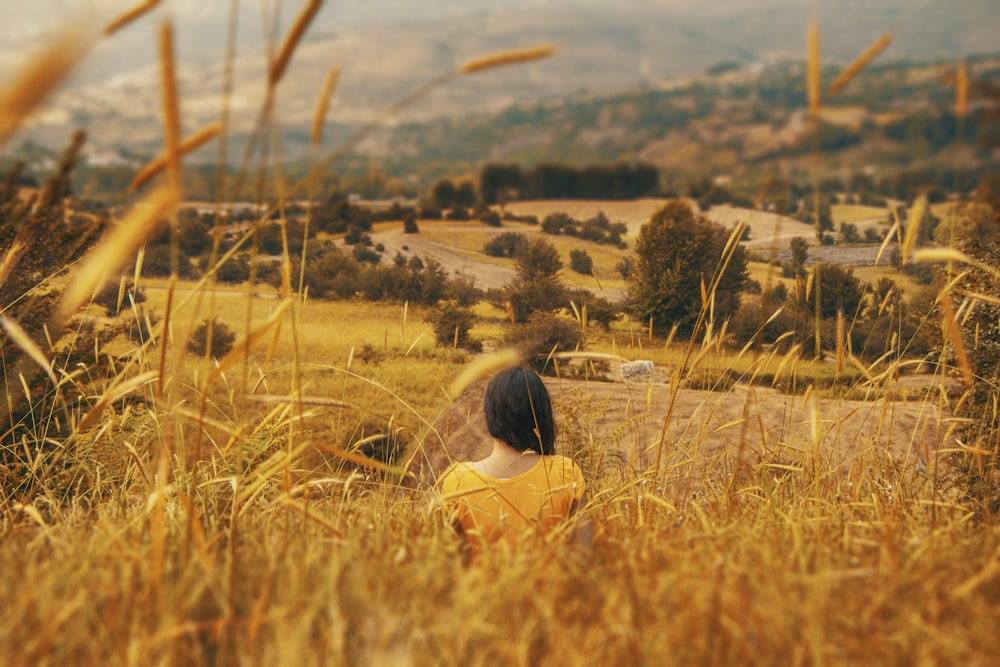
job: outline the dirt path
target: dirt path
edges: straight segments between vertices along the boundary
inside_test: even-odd
[[[484,289],[499,288],[511,281],[516,274],[513,269],[483,261],[476,261],[440,243],[431,240],[420,234],[406,234],[400,229],[390,229],[371,232],[373,242],[383,244],[385,248],[384,258],[394,258],[397,252],[408,258],[412,256],[422,257],[430,256],[435,258],[450,275],[461,273],[475,277],[477,286]],[[489,233],[483,224],[475,226],[458,226],[451,228],[455,232],[472,230]],[[495,232],[510,231],[501,228]]]
[[[373,241],[385,247],[384,257],[390,259],[399,253],[406,257],[434,257],[450,275],[461,273],[475,277],[477,286],[484,289],[499,288],[510,282],[516,272],[512,269],[470,256],[420,234],[405,234],[400,227],[377,229],[371,233]],[[713,207],[705,216],[728,229],[745,220],[750,226],[750,238],[742,244],[747,248],[772,254],[776,259],[791,259],[789,244],[793,237],[804,237],[813,243],[816,230],[811,226],[786,216],[723,205]],[[587,220],[602,212],[612,221],[625,223],[630,237],[634,238],[651,216],[667,200],[655,199],[642,199],[632,201],[566,200],[511,202],[504,210],[519,216],[533,215],[542,220],[551,213],[563,212],[578,220]],[[879,249],[878,245],[810,247],[810,261],[828,261],[857,266],[874,265]],[[447,228],[457,233],[472,231],[482,234],[500,234],[511,229],[506,227],[490,228],[479,223],[459,224]],[[854,223],[862,233],[867,227],[881,225],[881,217]],[[541,233],[538,227],[519,226],[516,231],[528,234]],[[622,290],[609,294],[605,291],[600,294],[613,299],[625,296]],[[887,252],[880,263],[889,262]]]
[[[610,452],[615,460],[639,471],[655,462],[661,428],[667,419],[666,441],[660,464],[677,481],[697,479],[721,459],[730,464],[741,454],[751,465],[765,461],[780,466],[775,474],[809,465],[817,452],[825,467],[846,473],[856,459],[868,462],[889,451],[896,463],[911,471],[922,469],[933,452],[945,418],[933,400],[887,401],[860,401],[819,399],[783,394],[772,389],[739,385],[723,393],[680,388],[672,402],[665,369],[657,369],[654,379],[637,382],[602,382],[546,378],[561,428],[557,445],[565,451],[589,442],[592,451]],[[441,437],[428,437],[417,459],[419,476],[431,480],[452,460],[475,460],[488,454],[492,443],[482,416],[483,382],[466,390],[435,423]]]

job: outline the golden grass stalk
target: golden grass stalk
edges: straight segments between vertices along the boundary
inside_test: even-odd
[[[172,271],[168,281],[164,314],[161,324],[161,341],[159,351],[159,368],[160,372],[157,384],[157,395],[162,397],[164,384],[167,376],[167,366],[166,357],[170,339],[171,327],[171,319],[173,311],[173,298],[176,286],[176,271]]]
[[[807,31],[807,90],[810,116],[817,117],[820,111],[821,89],[820,48],[820,36],[818,22],[814,16],[810,21]]]
[[[355,451],[349,451],[334,446],[326,445],[319,443],[313,443],[314,447],[319,450],[333,455],[344,460],[366,468],[374,469],[400,476],[404,474],[404,470],[387,464]],[[382,438],[381,434],[375,437]]]
[[[909,261],[918,236],[920,222],[927,208],[927,200],[925,195],[921,195],[915,202],[909,213],[902,251],[902,258],[905,263]]]
[[[150,371],[125,380],[123,376],[118,376],[112,384],[101,396],[96,403],[84,416],[76,426],[75,433],[81,433],[93,425],[109,404],[120,399],[141,387],[157,379],[159,374],[155,371]]]
[[[302,503],[289,498],[287,498],[282,501],[285,506],[300,513],[306,518],[322,526],[330,533],[339,538],[344,538],[344,534],[331,521],[309,509],[306,505]]]
[[[977,263],[971,258],[957,249],[951,248],[924,248],[914,251],[913,256],[913,262],[920,263],[955,262],[971,265],[975,265]]]
[[[305,440],[290,451],[286,450],[279,450],[266,460],[257,466],[249,476],[251,482],[238,493],[234,507],[241,513],[245,510],[247,502],[256,496],[273,476],[282,471],[287,464],[294,460],[314,443]]]
[[[892,211],[894,222],[885,236],[877,254],[874,264],[877,265],[881,259],[894,235],[898,237],[900,228],[900,222],[894,206]]]
[[[277,395],[267,394],[265,395],[248,395],[247,398],[252,401],[269,404],[272,403],[279,403],[309,405],[354,409],[358,409],[356,405],[335,399],[315,396],[307,396],[297,397],[286,395]]]
[[[836,367],[838,376],[843,372],[844,360],[845,326],[843,310],[838,310],[836,321]]]
[[[110,36],[154,9],[160,4],[160,0],[146,0],[137,4],[117,17],[106,25],[101,33],[106,37]]]
[[[481,379],[517,365],[523,361],[521,355],[516,349],[508,348],[489,355],[483,356],[467,366],[452,383],[446,392],[450,401],[459,396],[468,386]]]
[[[322,6],[322,0],[310,0],[297,17],[281,46],[277,56],[273,62],[269,74],[269,86],[276,86],[283,76],[297,47],[309,26]]]
[[[208,126],[191,135],[182,141],[178,147],[179,156],[183,156],[200,148],[218,136],[222,127],[217,123]],[[164,151],[140,170],[128,187],[129,190],[136,190],[163,171],[168,165],[168,156]]]
[[[179,105],[177,90],[174,56],[172,24],[168,21],[164,21],[161,27],[160,36],[160,47],[161,69],[163,92],[165,159],[171,185],[179,191],[180,187],[180,128]]]
[[[0,325],[14,343],[32,360],[40,367],[44,370],[54,385],[58,383],[57,378],[52,368],[51,364],[44,353],[25,331],[22,329],[18,323],[0,314]]]
[[[82,30],[67,30],[54,38],[37,54],[30,58],[26,65],[8,79],[9,83],[0,90],[0,145],[4,144],[33,110],[40,105],[82,57],[88,47],[88,41]]]
[[[217,366],[208,376],[206,380],[206,386],[231,368],[249,354],[250,350],[260,342],[269,332],[274,327],[280,322],[285,311],[293,301],[286,298],[266,322],[252,332],[242,341],[236,344],[230,352],[224,356]]]
[[[323,89],[318,99],[312,125],[311,138],[311,145],[313,149],[317,149],[321,142],[323,130],[328,109],[340,75],[340,68],[334,65],[329,71],[325,81]]]
[[[116,228],[110,231],[92,252],[66,290],[56,316],[62,322],[91,298],[104,283],[108,277],[121,268],[136,252],[139,247],[155,229],[162,219],[178,202],[178,190],[166,184],[157,189],[136,206]]]
[[[939,299],[945,331],[954,348],[956,362],[962,373],[965,384],[971,387],[973,383],[973,376],[969,362],[966,348],[961,334],[961,330],[954,313],[950,298],[947,291],[942,291]]]
[[[956,115],[960,118],[964,118],[968,110],[968,95],[969,85],[967,64],[963,61],[958,64],[956,74]]]
[[[556,50],[553,45],[547,44],[521,49],[509,50],[473,59],[461,65],[458,71],[462,74],[470,74],[490,69],[542,59],[552,56]]]
[[[25,248],[24,244],[19,241],[15,241],[11,246],[4,254],[3,258],[0,262],[0,287],[4,283],[11,269],[21,253]]]
[[[886,32],[868,47],[847,67],[837,76],[831,84],[828,90],[828,95],[833,96],[840,92],[847,84],[850,80],[854,77],[876,57],[890,45],[892,41],[892,36]]]

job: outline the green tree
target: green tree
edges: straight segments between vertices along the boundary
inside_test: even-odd
[[[447,179],[442,179],[434,185],[431,196],[434,204],[438,209],[450,209],[455,203],[456,188],[452,181]]]
[[[792,262],[799,268],[803,268],[808,258],[808,241],[803,237],[793,237],[790,241],[790,247],[792,254]]]
[[[563,268],[563,264],[554,245],[544,239],[537,238],[529,241],[521,247],[515,258],[520,279],[526,282],[545,277],[553,277]]]
[[[692,334],[701,309],[701,285],[710,286],[717,271],[721,269],[720,263],[728,238],[727,232],[704,217],[696,214],[686,202],[676,200],[668,203],[654,213],[650,221],[641,228],[636,245],[636,260],[630,274],[630,298],[634,316],[643,321],[652,321],[655,327],[665,331],[675,325],[682,334]],[[737,246],[723,272],[713,295],[715,316],[723,320],[734,313],[739,305],[739,296],[747,280],[747,258],[744,248]]]
[[[819,291],[820,305],[820,315],[823,319],[836,317],[838,311],[844,312],[844,317],[850,320],[856,315],[862,315],[865,291],[857,277],[853,275],[853,270],[843,265],[823,262],[814,267],[814,288],[808,293],[807,304],[810,313],[815,312],[816,296]],[[818,273],[819,280],[815,281]]]
[[[563,265],[555,247],[545,239],[537,238],[524,243],[518,248],[515,257],[518,272],[516,277],[502,289],[503,299],[510,305],[516,323],[524,323],[533,313],[541,311],[553,311],[568,305],[566,289],[557,276]]]

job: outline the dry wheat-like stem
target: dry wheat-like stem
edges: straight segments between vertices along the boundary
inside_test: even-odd
[[[926,195],[921,195],[915,202],[909,213],[902,250],[902,258],[904,262],[910,262],[912,252],[918,238],[919,226],[922,219],[927,208],[927,200]]]
[[[127,10],[107,24],[102,31],[102,34],[107,37],[112,35],[154,9],[160,4],[160,0],[145,0]]]
[[[159,43],[163,92],[165,163],[172,187],[179,192],[180,188],[180,123],[179,102],[177,90],[174,54],[173,25],[168,21],[164,21],[161,27]]]
[[[218,136],[221,131],[221,125],[217,123],[203,128],[180,143],[178,147],[179,156],[183,156],[200,148]],[[164,152],[140,169],[128,187],[128,190],[136,190],[166,169],[168,162],[168,155]]]
[[[955,358],[959,368],[962,373],[965,384],[970,388],[973,384],[973,376],[965,344],[961,332],[961,328],[955,316],[950,297],[947,290],[942,290],[938,300],[941,307],[944,329],[954,348]]]
[[[827,92],[831,96],[835,95],[846,86],[849,81],[853,78],[876,57],[890,45],[892,41],[892,35],[887,33],[880,37],[867,48],[846,68],[837,76],[831,84]]]
[[[968,69],[966,62],[962,61],[957,66],[955,83],[956,87],[956,115],[961,119],[967,115],[968,107],[968,94],[969,90]]]
[[[48,359],[44,353],[25,331],[21,327],[17,322],[6,317],[0,313],[0,326],[17,346],[28,355],[28,357],[44,370],[54,385],[58,384],[57,378]]]
[[[543,59],[552,56],[556,50],[554,46],[549,44],[520,49],[508,50],[476,58],[465,63],[459,67],[459,73],[464,74],[469,74],[491,69]]]
[[[74,433],[81,433],[94,424],[109,404],[119,400],[139,388],[149,384],[158,378],[159,373],[155,371],[149,371],[128,379],[120,374],[101,396],[93,407],[87,412],[74,429]]]
[[[268,404],[294,404],[352,409],[359,409],[356,405],[347,402],[329,398],[316,396],[303,396],[299,397],[286,395],[260,394],[254,395],[252,394],[247,396],[247,400]]]
[[[0,262],[0,286],[2,286],[15,263],[20,255],[25,249],[25,245],[20,241],[14,241],[4,254],[3,258]]]
[[[340,75],[340,68],[334,65],[329,71],[327,76],[321,93],[318,99],[313,120],[311,135],[311,145],[314,150],[318,148],[321,142],[325,120],[331,99],[334,92]]]
[[[248,355],[250,350],[266,337],[273,327],[279,324],[286,310],[292,303],[292,299],[285,299],[266,321],[259,327],[252,332],[242,341],[234,345],[233,349],[220,360],[218,364],[207,377],[205,384],[208,385]]]
[[[282,44],[271,66],[269,73],[269,86],[274,87],[280,82],[297,47],[309,26],[322,6],[322,0],[310,0],[297,17],[293,25]]]
[[[81,29],[68,29],[55,37],[45,46],[41,52],[31,57],[27,64],[11,77],[8,84],[0,92],[0,145],[4,144],[32,111],[42,103],[45,99],[67,75],[84,54],[90,43]]]
[[[809,110],[810,116],[817,117],[820,112],[821,87],[820,52],[820,39],[819,26],[814,16],[810,21],[807,31],[807,89]]]
[[[104,283],[106,279],[125,264],[177,203],[179,199],[178,190],[166,184],[154,191],[134,208],[116,228],[110,231],[91,253],[65,291],[56,318],[61,322],[87,302]]]
[[[517,365],[522,362],[521,354],[513,348],[509,348],[482,357],[465,367],[449,387],[446,393],[450,400],[454,400],[470,385],[481,379]]]

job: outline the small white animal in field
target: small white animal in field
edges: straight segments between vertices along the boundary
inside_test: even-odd
[[[652,379],[654,371],[654,364],[652,360],[635,360],[637,361],[627,362],[622,364],[620,370],[620,376],[623,381],[646,379]]]

